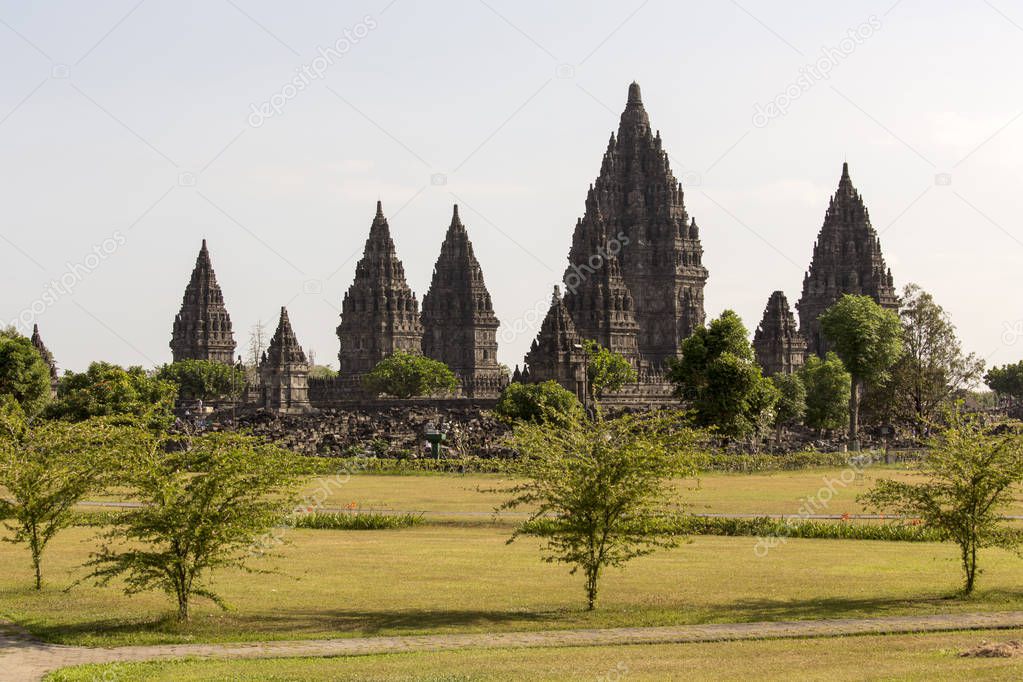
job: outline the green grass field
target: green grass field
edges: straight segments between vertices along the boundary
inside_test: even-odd
[[[956,654],[983,641],[1004,641],[1022,636],[1019,631],[980,632],[792,640],[755,641],[673,645],[644,645],[535,649],[474,650],[356,657],[229,661],[193,661],[97,666],[63,670],[50,676],[47,682],[91,682],[95,680],[189,682],[217,680],[247,681],[410,680],[460,681],[493,679],[514,680],[598,680],[604,682],[632,680],[732,680],[737,679],[782,680],[888,679],[911,680],[957,679],[1018,680],[1023,674],[1023,659],[961,658]]]
[[[94,546],[95,529],[71,528],[56,538],[45,557],[45,589],[37,594],[32,589],[28,555],[23,547],[0,544],[0,613],[47,640],[84,645],[305,638],[451,632],[653,625],[1023,609],[1023,560],[1003,550],[985,550],[978,594],[969,600],[947,599],[959,587],[960,571],[955,548],[945,544],[793,539],[757,559],[752,537],[698,537],[690,544],[634,561],[626,570],[610,570],[604,578],[597,612],[585,613],[581,578],[569,575],[565,566],[542,563],[533,539],[506,545],[507,529],[428,526],[399,530],[355,531],[294,530],[280,556],[256,564],[282,574],[219,573],[215,586],[234,607],[227,613],[199,600],[191,623],[181,626],[169,619],[171,604],[161,593],[128,597],[115,587],[98,588],[83,584],[68,592],[63,590],[83,574],[80,566]]]

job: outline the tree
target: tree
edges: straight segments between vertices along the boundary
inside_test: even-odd
[[[594,401],[608,391],[616,391],[626,384],[637,380],[637,373],[630,363],[621,355],[601,346],[593,340],[586,340],[584,344],[584,350],[587,355],[587,380],[590,396]]]
[[[778,373],[771,378],[778,392],[778,398],[775,405],[774,424],[780,434],[782,428],[795,425],[801,423],[806,411],[806,389],[802,380],[798,374],[792,374]]]
[[[1023,399],[1023,360],[1013,364],[1008,364],[998,367],[993,367],[984,375],[984,381],[989,388],[1000,396],[1008,397],[1013,401]]]
[[[669,361],[668,379],[675,384],[676,395],[689,402],[697,425],[717,428],[718,432],[727,437],[741,437],[755,433],[771,412],[778,395],[770,379],[763,377],[749,341],[747,332],[740,318],[733,311],[727,310],[707,327],[700,327],[682,343],[682,359]]]
[[[259,539],[283,517],[292,504],[300,469],[294,455],[251,436],[215,432],[197,437],[185,447],[163,449],[163,441],[150,435],[148,446],[124,463],[124,479],[140,506],[116,518],[101,548],[86,564],[91,570],[89,576],[102,586],[115,578],[123,578],[127,594],[161,589],[176,601],[178,620],[187,621],[192,597],[205,597],[224,609],[224,601],[209,587],[209,573],[222,568],[235,567],[249,570],[248,559],[258,553]]]
[[[41,589],[42,581],[41,565],[43,552],[50,540],[73,521],[73,507],[84,498],[100,489],[109,478],[118,457],[123,457],[136,439],[137,430],[130,427],[116,426],[108,420],[97,418],[75,423],[41,420],[30,425],[11,418],[9,411],[0,430],[0,482],[10,499],[0,499],[0,516],[8,520],[4,523],[11,534],[5,541],[26,544],[30,551],[35,577],[35,589]]]
[[[896,313],[881,307],[871,297],[846,294],[818,318],[823,332],[851,376],[849,407],[849,439],[855,446],[858,438],[860,396],[864,385],[885,379],[887,370],[900,358],[903,349],[901,324]]]
[[[582,411],[582,407],[575,394],[569,391],[553,380],[535,384],[511,383],[503,390],[494,409],[496,413],[507,421],[558,422],[571,418],[580,418]]]
[[[842,362],[834,352],[829,351],[823,360],[814,354],[808,357],[800,373],[806,392],[806,403],[805,422],[807,426],[823,431],[827,431],[845,428],[848,424],[849,414],[847,401],[850,393],[851,379]]]
[[[201,400],[205,402],[234,399],[240,396],[246,384],[245,371],[236,366],[213,361],[189,359],[164,365],[155,373],[157,379],[177,384],[179,397],[184,400]]]
[[[984,426],[975,415],[965,415],[958,406],[949,412],[947,428],[931,441],[927,458],[923,460],[922,469],[929,479],[922,484],[882,479],[862,498],[869,506],[883,511],[919,517],[926,525],[936,529],[959,546],[965,579],[962,593],[967,596],[974,590],[980,548],[995,546],[1013,548],[1020,544],[1020,531],[1009,527],[1001,516],[1014,500],[1014,487],[1023,481],[1023,438],[1017,429],[992,429]]]
[[[632,559],[678,543],[681,524],[672,522],[676,493],[671,479],[696,475],[700,434],[683,426],[682,416],[662,412],[625,415],[612,419],[577,417],[560,424],[519,422],[511,440],[521,457],[521,474],[526,480],[508,491],[513,495],[498,510],[528,506],[532,515],[514,531],[509,543],[522,535],[537,535],[545,541],[544,561],[569,564],[572,572],[583,571],[588,609],[595,608],[600,576],[605,568],[622,566]]]
[[[178,389],[174,383],[150,376],[140,367],[125,368],[105,362],[93,362],[85,373],[67,372],[58,385],[58,398],[50,407],[50,413],[53,417],[75,421],[97,416],[125,416],[145,422],[147,426],[157,429],[168,428],[173,422],[173,408]]]
[[[323,365],[316,365],[310,364],[308,378],[325,379],[334,378],[339,375],[338,371],[329,366]]]
[[[0,395],[12,395],[29,417],[33,417],[39,414],[51,399],[50,368],[28,338],[22,336],[12,329],[0,330]]]
[[[381,361],[368,373],[363,378],[363,387],[375,394],[386,394],[403,399],[430,394],[442,390],[454,390],[457,386],[457,379],[452,371],[442,362],[420,355],[397,350],[395,353]]]
[[[865,395],[864,402],[869,411],[892,420],[911,424],[917,431],[933,421],[961,390],[977,381],[983,372],[984,362],[975,355],[964,353],[955,328],[946,312],[936,303],[931,295],[912,283],[903,289],[900,312],[904,353],[888,373],[888,378]]]

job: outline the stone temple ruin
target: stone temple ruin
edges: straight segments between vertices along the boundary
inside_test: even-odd
[[[617,131],[611,135],[597,178],[586,193],[583,214],[574,227],[562,287],[555,287],[549,311],[522,364],[509,378],[497,360],[498,319],[467,230],[455,206],[422,306],[407,282],[380,201],[352,284],[343,298],[338,326],[340,375],[333,379],[308,378],[308,364],[283,307],[277,332],[259,365],[258,386],[250,387],[248,398],[275,413],[300,414],[315,409],[365,403],[360,377],[395,351],[419,353],[446,363],[460,379],[457,394],[435,397],[449,406],[452,400],[473,404],[491,404],[508,383],[554,380],[582,397],[587,389],[582,341],[591,339],[623,355],[637,370],[639,381],[606,398],[609,402],[637,406],[671,401],[671,386],[664,381],[668,361],[680,356],[682,341],[705,322],[704,291],[708,278],[697,223],[685,210],[683,189],[672,173],[659,132],[651,127],[638,84],[632,83]],[[797,306],[799,326],[783,291],[772,292],[752,343],[765,374],[796,372],[809,352],[823,355],[827,348],[816,318],[844,293],[868,294],[884,307],[898,307],[891,272],[885,265],[877,235],[844,163],[838,188],[827,209]],[[174,360],[203,359],[232,364],[236,347],[231,324],[204,240],[173,326],[171,345]]]

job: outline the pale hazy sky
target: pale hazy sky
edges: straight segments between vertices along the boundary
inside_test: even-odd
[[[207,238],[241,351],[257,319],[274,326],[279,306],[287,304],[299,341],[336,366],[338,303],[349,285],[379,197],[411,285],[422,299],[450,214],[458,202],[502,324],[500,360],[519,364],[566,264],[571,232],[634,78],[686,192],[686,206],[699,223],[710,276],[705,295],[708,317],[733,307],[753,331],[771,291],[782,288],[794,305],[830,195],[847,158],[899,287],[917,281],[950,312],[968,348],[998,364],[1023,358],[1023,229],[1020,212],[1023,130],[1023,3],[1005,0],[833,2],[521,1],[491,0],[326,2],[99,0],[84,2],[0,2],[0,188],[3,289],[0,320],[36,320],[61,367],[79,370],[95,359],[150,366],[168,361],[171,325],[202,238]],[[758,115],[781,96],[785,111]],[[277,107],[270,117],[252,113],[271,100]]]

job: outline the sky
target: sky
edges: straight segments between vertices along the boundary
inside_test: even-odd
[[[644,103],[685,191],[686,207],[702,228],[708,319],[730,307],[754,330],[771,292],[780,288],[794,306],[828,202],[847,160],[899,289],[912,281],[932,293],[958,326],[965,348],[998,365],[1023,358],[1023,229],[1018,208],[1023,150],[1023,3],[1005,0],[816,2],[627,0],[609,1],[399,0],[282,3],[259,0],[95,0],[82,2],[0,2],[0,273],[0,320],[28,328],[36,322],[61,368],[79,371],[95,360],[150,367],[169,362],[171,326],[201,242],[206,237],[242,354],[253,326],[262,321],[272,333],[281,305],[287,306],[296,335],[319,363],[336,362],[338,313],[380,199],[410,286],[422,300],[455,202],[468,230],[500,320],[499,359],[510,366],[521,363],[566,266],[571,234],[634,79],[642,85]]]

